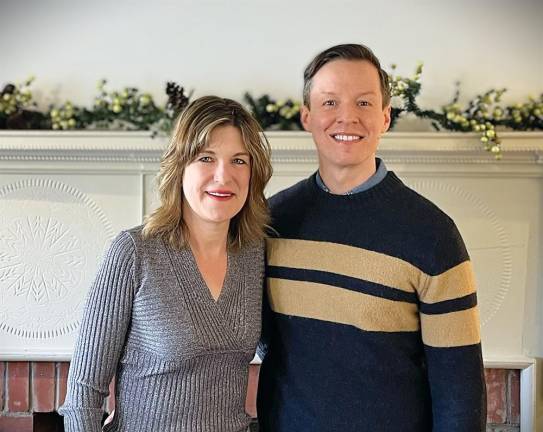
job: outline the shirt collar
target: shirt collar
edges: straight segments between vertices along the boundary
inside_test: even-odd
[[[379,183],[385,178],[388,171],[386,167],[384,162],[380,159],[376,157],[376,172],[370,177],[362,183],[349,191],[342,195],[350,195],[361,192],[365,191],[375,186]],[[317,170],[316,177],[316,181],[319,187],[326,192],[331,193],[327,186],[324,183],[321,177],[319,172]]]

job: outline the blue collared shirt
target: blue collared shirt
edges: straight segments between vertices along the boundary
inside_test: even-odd
[[[384,163],[380,158],[376,158],[376,172],[369,178],[361,184],[357,186],[351,190],[342,195],[349,195],[368,190],[369,189],[375,186],[382,181],[385,177],[388,171]],[[317,170],[316,181],[320,188],[329,193],[331,193],[327,186],[324,183],[321,177],[319,172]]]

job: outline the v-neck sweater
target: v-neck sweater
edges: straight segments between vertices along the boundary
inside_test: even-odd
[[[260,242],[235,253],[229,251],[225,280],[220,296],[214,300],[199,270],[190,248],[175,250],[158,238],[142,239],[141,226],[121,233],[115,238],[105,256],[88,296],[69,372],[67,397],[59,412],[64,416],[65,431],[92,432],[101,430],[102,409],[111,379],[115,375],[115,414],[112,422],[104,427],[104,431],[151,431],[232,432],[245,431],[250,423],[245,407],[249,364],[254,355],[259,336],[264,262],[264,243]]]

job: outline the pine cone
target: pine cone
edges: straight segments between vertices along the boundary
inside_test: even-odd
[[[46,119],[44,114],[36,111],[24,110],[20,110],[6,118],[6,129],[17,129],[21,130],[36,129],[41,129],[45,128],[45,124]]]
[[[189,98],[184,93],[184,88],[180,86],[174,82],[167,82],[166,87],[166,94],[168,95],[167,108],[173,112],[175,116],[184,110],[189,103]]]
[[[16,88],[13,84],[6,84],[4,88],[0,94],[2,95],[7,94],[12,94],[15,92]]]

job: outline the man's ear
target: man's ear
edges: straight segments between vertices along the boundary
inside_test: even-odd
[[[389,103],[383,110],[384,121],[383,126],[381,133],[384,134],[389,129],[391,122],[391,106]]]
[[[308,132],[311,132],[310,123],[310,117],[311,115],[309,107],[308,108],[305,104],[301,106],[300,117],[303,128]]]

